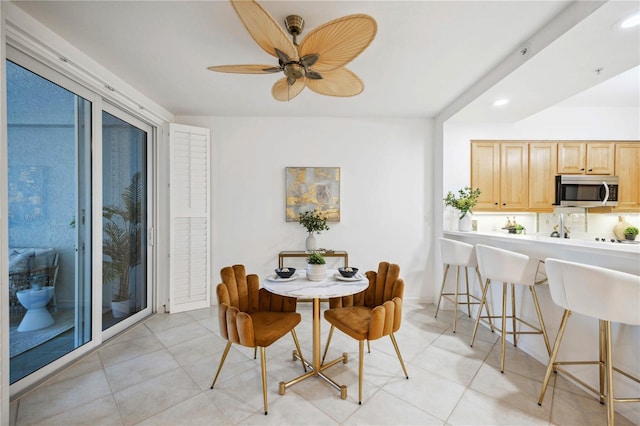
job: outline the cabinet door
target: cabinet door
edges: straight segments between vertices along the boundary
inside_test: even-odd
[[[640,143],[615,143],[615,174],[619,179],[619,199],[617,211],[640,211]]]
[[[555,201],[555,179],[557,159],[557,143],[551,142],[537,142],[533,143],[529,143],[529,210],[541,212],[548,212],[553,211],[553,204]]]
[[[529,174],[528,165],[528,143],[502,143],[500,147],[500,155],[501,159],[500,166],[500,209],[512,211],[517,210],[528,210],[528,178]]]
[[[558,142],[557,165],[557,174],[584,174],[585,170],[585,158],[586,154],[585,150],[586,148],[585,143],[575,142]]]
[[[492,142],[484,142],[472,141],[471,148],[471,187],[481,189],[481,194],[478,202],[473,211],[490,211],[499,209],[500,193],[500,144]]]
[[[593,142],[588,142],[586,145],[586,174],[601,175],[613,175],[614,171],[614,150],[615,144],[610,142],[599,143]]]

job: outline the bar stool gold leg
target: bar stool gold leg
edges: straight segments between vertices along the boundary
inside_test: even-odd
[[[571,314],[571,311],[565,310],[563,315],[557,336],[554,345],[553,350],[550,356],[550,360],[546,371],[540,395],[539,396],[538,405],[541,406],[543,401],[551,374],[555,369],[554,365],[556,361],[560,346],[566,327],[569,318]]]
[[[458,308],[458,297],[459,275],[459,271],[460,267],[456,265],[456,271],[454,297],[454,302],[453,323],[453,333],[457,332],[456,331],[457,316]]]
[[[608,426],[614,426],[614,409],[613,404],[614,400],[613,391],[613,374],[612,351],[611,325],[610,321],[604,321],[605,330],[606,352],[606,365],[607,387],[607,410]]]
[[[302,364],[305,373],[307,371],[306,366],[301,350],[295,329],[291,328],[291,332],[297,352],[298,355]]]
[[[487,304],[486,303],[486,295],[489,287],[490,281],[491,280],[487,279],[484,287],[482,292],[482,296],[478,313],[474,326],[474,329],[472,334],[472,338],[470,346],[473,347],[473,343],[474,343],[477,332],[478,327],[481,316],[483,305]]]
[[[547,350],[549,355],[551,355],[551,349],[546,329],[542,315],[537,296],[534,286],[529,286],[532,296],[534,302],[534,306],[539,320],[540,326],[543,336]]]
[[[437,317],[442,299],[445,285],[446,279],[450,266],[449,264],[446,264],[444,272],[443,277],[440,294],[437,305],[435,315],[434,317],[437,318]]]
[[[502,309],[502,322],[501,345],[501,373],[504,373],[505,347],[506,341],[506,319],[507,297],[507,283],[503,281],[503,286]]]
[[[362,402],[362,391],[363,369],[363,358],[364,344],[364,340],[360,340],[359,343],[359,402],[358,402],[361,406]]]
[[[224,351],[222,355],[220,363],[215,376],[213,380],[210,388],[213,389],[214,386],[217,379],[228,354],[230,348],[232,344],[231,341],[227,341]]]
[[[487,313],[487,317],[491,330],[492,334],[493,333],[495,329],[493,325],[491,316],[488,304],[484,303],[486,304],[484,306]],[[484,288],[482,279],[480,275],[478,267],[473,268],[475,269],[478,279],[478,284],[479,282],[481,292],[484,294]],[[479,310],[478,311],[478,315],[479,317],[482,313],[482,305],[481,305]]]
[[[464,267],[465,273],[466,293],[466,294],[468,313],[468,317],[471,317],[470,304],[471,304],[469,290],[469,284],[468,267]]]
[[[266,362],[265,347],[260,347],[261,366],[262,372],[262,386],[263,390],[264,410],[264,414],[267,415],[268,413],[267,393]]]
[[[511,285],[511,298],[512,310],[511,317],[512,321],[513,341],[514,347],[517,347],[517,334],[516,330],[517,324],[516,320],[517,316],[516,310],[515,291],[515,286],[512,282]]]
[[[328,350],[332,337],[334,330],[335,327],[332,325],[330,328],[330,329],[326,345],[325,344],[325,349],[322,357],[320,365],[323,365],[327,354]]]
[[[603,320],[599,320],[599,380],[600,378],[599,387],[600,395],[599,399],[601,404],[605,404],[604,394],[605,396],[605,383],[606,373],[605,369],[606,363],[606,346],[605,325]]]

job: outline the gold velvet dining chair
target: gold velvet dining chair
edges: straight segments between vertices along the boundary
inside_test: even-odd
[[[364,341],[376,340],[385,336],[389,336],[392,342],[405,376],[408,380],[408,375],[394,334],[400,327],[401,323],[404,282],[399,276],[400,269],[398,265],[385,262],[379,262],[378,272],[372,271],[365,272],[370,284],[367,289],[353,295],[328,299],[330,308],[324,312],[324,317],[331,325],[329,334],[322,360],[324,362],[335,327],[359,342],[359,404],[362,404],[363,356],[364,350]]]
[[[299,343],[294,329],[301,320],[301,315],[296,312],[297,299],[276,295],[263,288],[259,288],[259,277],[254,274],[246,275],[245,265],[234,265],[222,269],[220,273],[222,281],[216,288],[218,303],[218,316],[221,335],[227,342],[211,387],[213,389],[232,344],[253,348],[255,357],[255,350],[260,349],[264,414],[268,413],[267,397],[266,368],[265,348],[290,332],[304,368],[306,370]]]

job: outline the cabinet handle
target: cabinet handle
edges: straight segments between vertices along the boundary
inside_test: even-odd
[[[506,203],[501,204],[504,206],[506,206]]]
[[[586,169],[582,168],[581,167],[580,171],[584,171]]]
[[[592,169],[588,169],[589,172],[592,172],[594,170]]]
[[[495,201],[494,205],[498,205],[500,203],[496,202]]]

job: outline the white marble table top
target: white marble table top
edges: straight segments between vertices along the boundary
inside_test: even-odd
[[[339,297],[354,294],[364,290],[368,287],[369,282],[365,275],[359,273],[363,278],[356,281],[344,281],[334,277],[340,273],[334,269],[328,269],[326,278],[320,281],[311,281],[306,278],[306,272],[303,270],[297,270],[298,277],[294,280],[290,281],[276,281],[268,279],[262,279],[262,286],[271,292],[279,295],[300,298],[322,298]]]

